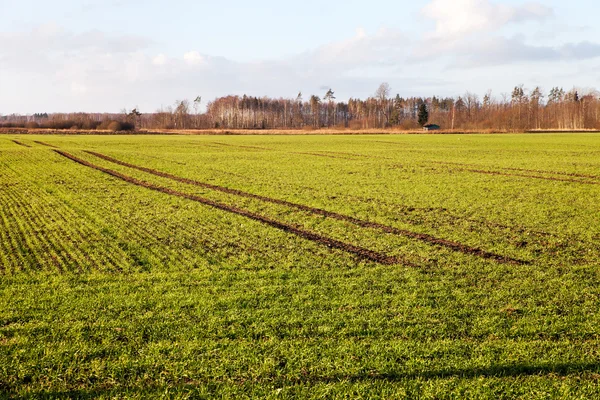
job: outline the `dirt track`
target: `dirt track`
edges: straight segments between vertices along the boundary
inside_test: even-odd
[[[61,150],[53,150],[58,154],[80,164],[97,170],[132,184],[163,193],[180,197],[195,201],[222,210],[246,217],[314,242],[352,254],[362,259],[380,263],[385,265],[400,264],[415,267],[417,266],[398,257],[393,257],[374,251],[360,247],[305,230],[301,228],[277,221],[264,216],[195,195],[179,192],[168,188],[143,181],[137,179],[103,167],[93,164]]]
[[[25,147],[31,148],[32,146],[29,145],[16,140],[12,140],[15,144]]]
[[[314,207],[299,204],[287,201],[254,194],[180,177],[174,175],[148,168],[124,162],[96,152],[86,151],[87,153],[113,163],[184,183],[239,196],[256,199],[263,201],[294,208],[315,214],[324,216],[338,220],[349,222],[362,227],[381,230],[388,233],[411,238],[419,240],[423,242],[448,248],[452,250],[466,254],[473,255],[503,263],[524,264],[529,263],[525,261],[503,256],[480,249],[449,240],[439,238],[426,234],[418,233],[364,220]]]
[[[45,146],[53,148],[58,148],[58,147],[51,144],[46,143],[41,141],[34,141],[35,143]]]
[[[598,185],[600,182],[594,182],[594,181],[555,177],[538,175],[523,174],[477,169],[472,169],[472,167],[476,167],[481,168],[482,166],[475,164],[461,163],[434,161],[430,161],[431,163],[445,165],[450,165],[462,167],[460,170],[476,173],[492,175],[507,176],[520,177],[554,181],[578,183],[583,184]],[[497,167],[502,170],[516,171],[531,172],[549,174],[562,175],[592,179],[600,179],[600,177],[590,175],[570,174],[572,173],[557,172],[538,170],[533,170],[514,168],[509,168]]]
[[[274,149],[272,149],[264,147],[257,146],[241,145],[236,145],[228,144],[220,142],[210,142],[212,143],[221,146],[232,147],[250,149],[257,149],[261,150],[274,151]]]

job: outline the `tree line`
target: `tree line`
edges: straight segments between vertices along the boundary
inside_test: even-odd
[[[428,123],[433,123],[449,130],[563,130],[600,129],[600,93],[594,89],[566,91],[559,87],[552,88],[546,95],[539,86],[529,90],[522,85],[516,86],[511,93],[495,97],[490,91],[481,97],[469,92],[457,97],[410,97],[392,96],[390,86],[383,82],[368,99],[351,98],[347,101],[338,101],[332,88],[328,90],[321,96],[315,95],[305,96],[301,93],[292,98],[278,98],[232,95],[217,98],[207,103],[205,112],[200,112],[202,98],[198,95],[193,102],[186,100],[176,101],[174,105],[151,113],[141,113],[137,108],[116,114],[36,114],[25,116],[16,115],[0,116],[0,126],[11,127],[53,127],[57,129],[106,129],[111,122],[119,122],[124,129],[140,128],[145,129],[309,129],[332,128],[367,129],[393,128],[410,130],[419,128]]]

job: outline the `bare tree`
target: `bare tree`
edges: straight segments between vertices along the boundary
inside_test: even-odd
[[[378,104],[379,112],[384,115],[386,122],[385,120],[386,125],[389,124],[389,108],[388,99],[390,95],[391,91],[390,85],[384,81],[378,88],[375,93],[375,97]]]
[[[189,115],[190,106],[188,100],[177,100],[175,103],[175,108],[174,112],[175,120],[175,129],[187,129],[187,122]]]

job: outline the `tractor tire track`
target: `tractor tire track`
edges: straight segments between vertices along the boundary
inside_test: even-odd
[[[555,171],[537,170],[531,169],[513,168],[506,167],[502,169],[509,170],[519,171],[526,172],[530,172],[546,174],[558,175],[575,177],[593,179],[600,180],[600,176],[575,173],[563,172]]]
[[[54,150],[60,155],[82,165],[92,168],[129,183],[159,192],[183,198],[201,203],[217,209],[235,214],[260,222],[275,228],[311,241],[355,255],[359,258],[387,265],[400,264],[416,267],[418,266],[408,262],[398,257],[394,257],[347,243],[312,232],[245,210],[207,199],[199,196],[176,191],[165,187],[146,182],[94,164],[60,150]]]
[[[180,177],[171,174],[140,166],[124,162],[96,152],[86,151],[87,153],[116,164],[149,173],[150,174],[184,183],[230,194],[294,208],[314,214],[320,215],[342,221],[349,222],[361,227],[381,230],[387,233],[393,234],[419,240],[429,244],[445,247],[464,254],[473,255],[503,263],[522,264],[528,264],[528,262],[500,255],[452,241],[435,237],[427,234],[419,233],[397,228],[382,224],[368,221],[322,209],[264,196],[245,192],[238,190]]]
[[[505,172],[494,171],[474,169],[463,169],[464,171],[482,174],[501,176],[520,177],[536,179],[564,182],[576,183],[594,185],[599,185],[600,182],[586,181],[579,180],[575,179],[563,178],[549,177],[537,175],[517,174]]]
[[[304,155],[308,155],[320,157],[324,157],[328,158],[337,159],[356,160],[356,158],[344,157],[329,154],[325,154],[310,152],[290,152],[290,154]]]
[[[264,147],[247,145],[236,145],[228,144],[220,142],[210,142],[212,143],[221,146],[232,147],[248,149],[256,149],[270,151],[276,151],[273,149]]]
[[[24,143],[17,140],[13,140],[11,141],[18,145],[29,148],[33,147],[29,145]]]
[[[50,144],[40,141],[33,141],[36,143],[44,146],[53,148],[57,149],[58,147],[54,145]]]
[[[383,159],[392,160],[392,158],[383,156],[367,155],[363,154],[346,152],[332,151],[321,151],[321,153],[326,153],[343,155],[348,156],[364,158],[375,159]]]
[[[356,160],[357,157],[370,158],[387,158],[385,157],[379,157],[353,153],[330,151],[304,152],[297,152],[283,151],[288,154],[307,155],[331,158],[352,160]],[[279,151],[276,149],[270,148],[257,146],[245,145],[236,145],[228,144],[220,142],[210,142],[220,146],[234,147],[238,148],[251,149],[256,149],[268,151]]]
[[[476,164],[458,163],[451,162],[431,161],[431,163],[437,164],[458,166],[463,167],[467,167],[460,170],[483,174],[505,176],[523,177],[528,178],[555,181],[577,183],[583,184],[598,185],[600,182],[594,182],[594,181],[554,177],[538,175],[520,174],[511,173],[507,172],[493,171],[481,169],[472,169],[471,167],[481,168],[482,166]],[[499,167],[500,170],[505,170],[540,173],[545,174],[551,174],[592,179],[600,179],[598,176],[561,172],[557,172],[538,170],[533,170],[517,168],[509,168]]]

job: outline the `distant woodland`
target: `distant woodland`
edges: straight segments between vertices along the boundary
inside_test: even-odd
[[[143,112],[137,108],[113,114],[101,113],[67,113],[55,114],[39,113],[31,115],[0,115],[0,127],[6,128],[96,130],[118,131],[140,129],[305,129],[338,128],[357,130],[391,128],[407,130],[417,129],[428,123],[438,124],[443,130],[504,130],[509,131],[538,130],[567,130],[600,129],[600,93],[594,89],[566,91],[557,87],[546,93],[539,87],[530,90],[521,85],[514,88],[512,93],[496,97],[489,92],[482,96],[468,92],[458,97],[404,97],[393,94],[388,84],[382,83],[371,97],[364,99],[351,98],[347,101],[338,101],[332,88],[321,96],[315,95],[305,96],[301,93],[292,98],[275,98],[232,95],[215,99],[204,105],[200,96],[193,101],[185,100],[176,101],[172,106],[152,112]]]

